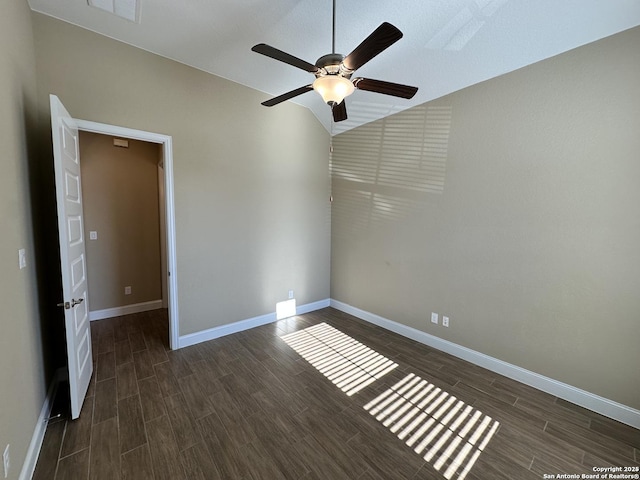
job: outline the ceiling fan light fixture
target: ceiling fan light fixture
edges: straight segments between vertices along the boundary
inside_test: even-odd
[[[321,95],[325,103],[330,104],[334,103],[339,104],[348,96],[354,92],[355,87],[349,79],[338,75],[325,75],[317,78],[313,83],[313,89]]]

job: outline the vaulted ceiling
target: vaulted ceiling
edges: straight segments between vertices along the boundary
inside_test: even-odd
[[[357,71],[358,76],[418,86],[420,90],[411,101],[359,90],[346,99],[350,119],[333,124],[329,107],[313,91],[290,100],[311,109],[328,131],[335,134],[550,57],[630,28],[640,25],[640,0],[397,0],[336,0],[336,51],[346,55],[385,20],[404,32],[404,37]],[[266,43],[312,63],[323,55],[331,52],[332,0],[140,0],[138,23],[104,11],[114,4],[132,18],[133,0],[93,0],[100,8],[88,5],[87,0],[28,0],[32,9],[149,51],[264,92],[266,99],[311,83],[314,78],[311,74],[252,52],[251,47],[258,43]]]

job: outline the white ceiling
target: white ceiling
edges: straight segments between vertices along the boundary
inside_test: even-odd
[[[357,71],[355,75],[417,86],[419,91],[412,101],[358,90],[347,99],[349,120],[332,125],[330,110],[314,91],[291,100],[312,110],[328,131],[334,134],[422,103],[630,28],[640,25],[640,0],[396,0],[337,0],[336,51],[346,55],[385,20],[392,23],[405,34],[402,39]],[[139,25],[87,4],[87,0],[28,0],[32,9],[146,50],[231,80],[266,93],[265,99],[311,83],[314,75],[250,51],[253,44],[266,43],[312,63],[331,50],[332,0],[141,0]]]

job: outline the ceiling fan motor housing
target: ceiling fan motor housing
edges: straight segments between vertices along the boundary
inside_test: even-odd
[[[345,57],[341,54],[336,53],[332,53],[323,56],[318,59],[315,64],[320,70],[320,71],[315,74],[318,77],[324,74],[335,75],[339,74],[344,77],[349,78],[352,72],[347,71],[343,66],[342,62]]]

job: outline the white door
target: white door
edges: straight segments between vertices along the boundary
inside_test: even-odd
[[[56,95],[50,95],[50,100],[58,221],[63,293],[63,298],[60,306],[64,308],[72,419],[78,419],[93,371],[87,290],[86,256],[85,252],[78,136],[77,126]]]

